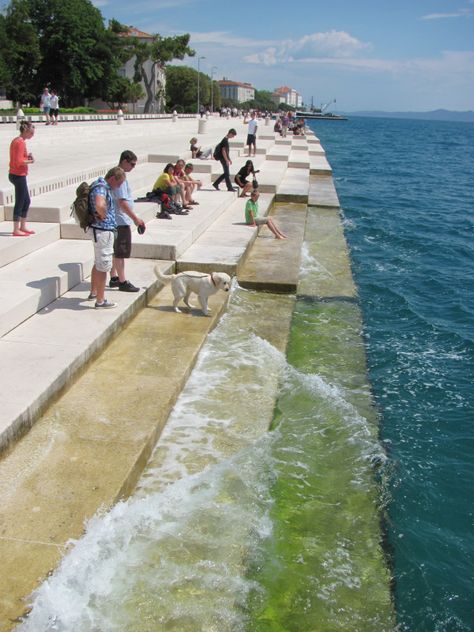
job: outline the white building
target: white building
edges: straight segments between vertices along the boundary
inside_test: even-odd
[[[303,99],[301,95],[295,90],[287,86],[283,86],[274,90],[272,98],[276,105],[283,103],[291,106],[295,108],[301,108],[303,103]]]
[[[220,89],[221,99],[224,100],[229,99],[241,103],[255,99],[255,89],[250,85],[252,84],[232,81],[225,78],[217,82]]]

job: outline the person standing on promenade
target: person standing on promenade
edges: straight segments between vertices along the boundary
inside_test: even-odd
[[[30,204],[30,197],[26,177],[28,173],[28,165],[34,163],[34,158],[32,154],[28,152],[25,141],[30,139],[34,136],[35,128],[31,122],[27,121],[21,121],[19,128],[20,135],[11,142],[10,147],[9,179],[15,188],[15,201],[13,213],[13,231],[12,235],[17,237],[28,236],[36,232],[27,228],[26,223],[26,219]]]
[[[216,179],[212,186],[217,190],[219,190],[219,186],[222,181],[225,180],[228,191],[234,191],[230,177],[229,167],[232,163],[230,158],[229,141],[237,135],[235,129],[231,128],[226,135],[216,147],[214,153],[214,158],[220,161],[223,168],[223,174]]]
[[[55,90],[52,90],[50,96],[50,119],[52,125],[57,125],[58,121],[59,109],[59,98]]]
[[[108,171],[104,178],[100,177],[90,186],[89,201],[90,209],[94,217],[91,227],[93,232],[94,260],[91,275],[91,291],[88,299],[96,299],[95,308],[115,308],[116,304],[105,299],[106,275],[112,268],[116,222],[115,215],[116,203],[113,191],[119,188],[126,179],[125,173],[121,167],[114,167]]]
[[[256,153],[256,135],[258,124],[256,117],[256,112],[253,110],[250,121],[249,120],[248,125],[247,141],[246,143],[248,147],[248,153],[249,159],[252,155],[252,145],[253,147],[253,157]]]
[[[286,111],[281,119],[282,128],[281,131],[281,136],[285,138],[286,138],[287,134],[287,132],[290,120],[287,112]]]
[[[125,259],[130,258],[132,242],[131,229],[132,222],[138,227],[145,227],[145,222],[134,213],[134,203],[132,193],[127,179],[125,179],[119,188],[115,189],[113,193],[116,203],[115,215],[116,219],[117,231],[116,237],[114,243],[114,253],[109,288],[117,288],[121,291],[130,292],[138,292],[139,288],[133,285],[130,281],[126,280],[125,273]],[[120,155],[119,166],[126,174],[133,170],[137,163],[137,156],[130,150],[125,150]]]
[[[258,218],[258,203],[259,193],[255,189],[251,194],[250,198],[247,202],[245,208],[245,220],[247,225],[254,227],[259,227],[262,225],[267,225],[270,231],[274,234],[276,239],[286,239],[287,236],[278,228],[273,219],[269,217],[263,218]]]
[[[50,125],[50,110],[51,106],[50,101],[51,96],[47,87],[45,87],[41,96],[40,103],[40,107],[41,111],[45,114],[46,118],[46,125]]]

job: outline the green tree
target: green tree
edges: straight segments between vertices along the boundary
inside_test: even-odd
[[[38,69],[36,89],[40,90],[45,85],[53,85],[61,95],[65,104],[80,105],[85,98],[93,98],[105,95],[110,82],[123,62],[123,43],[116,32],[105,27],[101,13],[89,0],[21,0],[27,5],[32,23],[35,27],[39,36],[41,59]]]
[[[37,91],[35,87],[38,69],[41,59],[39,41],[37,30],[30,17],[27,4],[22,0],[12,0],[6,11],[3,23],[5,36],[4,44],[0,43],[2,56],[6,69],[4,73],[5,86],[8,98],[12,100],[25,103],[29,101],[36,102]]]
[[[8,66],[6,62],[6,53],[8,49],[7,40],[6,30],[5,19],[4,15],[0,14],[0,87],[5,88],[9,84],[10,80],[10,74]]]
[[[196,70],[190,67],[184,66],[168,66],[166,69],[166,105],[169,110],[178,109],[185,112],[196,112],[197,108],[197,96],[198,74]],[[211,101],[211,80],[209,76],[200,72],[199,75],[199,81],[200,103],[210,107]],[[214,109],[220,105],[220,95],[217,83],[213,81],[214,85]]]
[[[145,86],[146,94],[145,112],[150,112],[155,99],[158,101],[160,111],[164,107],[166,87],[165,82],[165,67],[174,59],[182,59],[186,56],[194,56],[195,52],[189,46],[189,34],[172,37],[162,37],[156,34],[152,42],[141,41],[135,38],[130,38],[130,56],[135,55],[135,81],[142,80]],[[155,93],[155,84],[157,88]]]
[[[112,21],[113,28],[106,28],[100,11],[88,0],[12,0],[5,14],[5,29],[8,45],[5,57],[11,75],[8,85],[8,93],[11,98],[24,101],[31,100],[37,101],[42,90],[47,85],[57,89],[64,105],[81,105],[86,98],[106,97],[117,75],[117,70],[123,63],[127,55],[124,43],[118,32],[125,30],[118,22]]]

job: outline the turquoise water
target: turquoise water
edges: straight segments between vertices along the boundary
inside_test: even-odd
[[[387,535],[395,578],[395,597],[398,621],[406,631],[474,631],[474,243],[474,124],[386,119],[354,118],[347,122],[311,122],[312,127],[324,146],[335,175],[335,182],[344,212],[346,237],[350,245],[354,274],[361,300],[371,382],[382,418],[381,435],[390,459],[386,473]]]

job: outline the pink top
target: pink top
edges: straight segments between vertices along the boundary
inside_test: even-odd
[[[10,147],[10,160],[9,173],[20,176],[26,176],[28,173],[28,165],[24,162],[29,159],[25,140],[20,136],[12,140]]]

